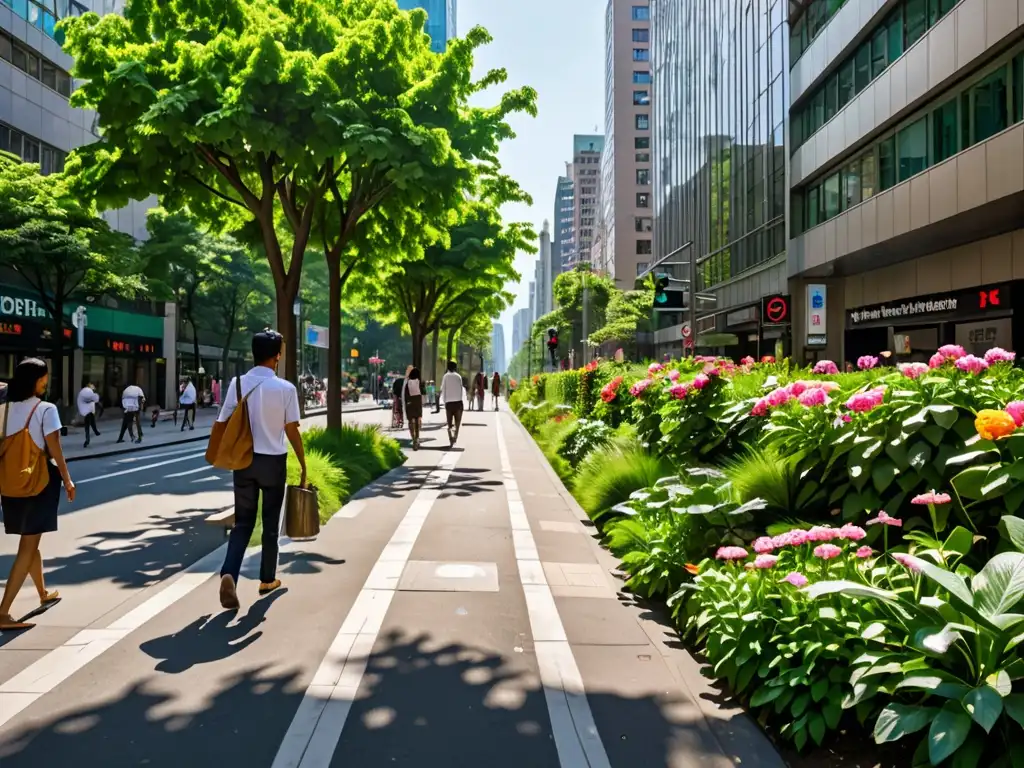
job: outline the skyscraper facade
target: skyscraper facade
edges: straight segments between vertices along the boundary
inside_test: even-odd
[[[603,135],[575,135],[573,150],[573,185],[574,209],[573,222],[575,246],[570,262],[570,266],[583,262],[590,262],[592,258],[591,252],[597,230],[599,211],[598,203],[599,195],[601,160],[605,141]]]
[[[503,324],[496,322],[493,323],[492,338],[492,357],[494,370],[504,375],[507,366],[505,338]]]
[[[430,37],[432,51],[443,53],[446,49],[447,41],[456,37],[456,14],[457,0],[398,0],[398,6],[404,10],[410,10],[416,8],[422,8],[427,11],[426,32]]]
[[[539,302],[538,307],[538,316],[543,316],[552,312],[554,308],[553,299],[553,283],[560,271],[553,254],[549,221],[545,220],[540,235],[540,240],[537,264]]]
[[[574,189],[572,169],[572,163],[566,163],[566,176],[558,176],[554,206],[554,230],[552,238],[552,259],[559,273],[567,270],[572,260],[572,255],[574,248]]]

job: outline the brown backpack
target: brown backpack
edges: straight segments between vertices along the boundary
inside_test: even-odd
[[[205,457],[207,462],[221,470],[241,470],[250,466],[253,458],[253,438],[247,402],[248,398],[262,382],[258,383],[244,398],[242,394],[240,375],[235,380],[237,406],[227,421],[214,423]]]
[[[12,403],[8,402],[5,407],[3,426],[3,441],[0,445],[0,496],[15,498],[25,498],[37,496],[44,491],[49,481],[49,472],[47,466],[47,453],[36,445],[31,436],[29,429],[32,419],[41,402],[36,403],[31,410],[23,428],[9,436],[7,432],[8,415]]]

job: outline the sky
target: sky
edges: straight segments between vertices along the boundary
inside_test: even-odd
[[[529,221],[539,233],[545,220],[552,221],[557,177],[565,174],[565,162],[571,160],[573,134],[604,133],[604,26],[605,0],[457,0],[457,32],[461,36],[474,26],[484,26],[495,40],[477,51],[475,66],[479,75],[492,68],[505,67],[509,77],[502,90],[529,85],[538,91],[538,117],[517,116],[510,122],[518,137],[503,144],[499,155],[504,172],[515,178],[533,199],[533,205],[511,204],[503,211],[507,221]],[[506,362],[511,357],[512,318],[516,310],[529,305],[528,289],[537,256],[520,252],[514,265],[522,277],[520,283],[507,286],[516,296],[516,302],[499,317],[506,335]],[[495,104],[500,91],[493,89],[480,95],[479,103]]]

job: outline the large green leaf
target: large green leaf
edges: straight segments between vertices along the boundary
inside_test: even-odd
[[[932,722],[929,730],[928,749],[929,758],[933,765],[938,765],[950,756],[964,743],[970,730],[972,721],[970,717],[964,710],[960,702],[950,701],[936,715]]]
[[[932,448],[928,443],[918,440],[908,451],[908,462],[911,467],[919,471],[926,465],[931,458],[932,454]]]
[[[1024,727],[1024,694],[1018,693],[1006,696],[1003,700],[1004,707],[1006,714],[1010,717],[1022,727]]]
[[[899,471],[895,464],[887,459],[879,458],[873,463],[871,471],[872,481],[876,490],[881,494],[887,490],[899,473]]]
[[[994,556],[972,580],[975,606],[991,619],[1009,612],[1024,596],[1024,553],[1014,552],[1007,552]]]
[[[835,581],[824,581],[808,585],[800,590],[811,598],[815,599],[824,595],[837,593],[852,597],[863,597],[877,599],[892,603],[899,602],[898,596],[893,592],[861,584],[857,582],[842,580]]]
[[[983,498],[985,494],[983,488],[988,480],[990,471],[1000,465],[981,465],[967,468],[955,476],[951,482],[958,495],[963,499],[978,500]]]
[[[1014,516],[1006,515],[1001,518],[999,525],[999,531],[1003,538],[1013,545],[1018,550],[1024,552],[1024,519]]]
[[[875,724],[873,733],[876,744],[881,744],[899,740],[905,736],[919,731],[926,727],[939,712],[939,708],[889,703],[879,714]]]
[[[989,734],[1003,712],[1003,699],[995,689],[988,685],[984,685],[970,691],[962,700],[963,707],[971,716],[974,721],[984,729]]]

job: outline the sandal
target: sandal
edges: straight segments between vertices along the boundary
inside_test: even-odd
[[[278,578],[273,581],[268,583],[261,583],[259,589],[259,595],[263,596],[283,586]]]
[[[40,600],[40,607],[49,607],[61,601],[61,597],[58,591],[55,590],[47,593],[45,597]]]
[[[0,618],[0,631],[19,631],[33,628],[35,624],[28,622],[16,621],[9,615]]]

